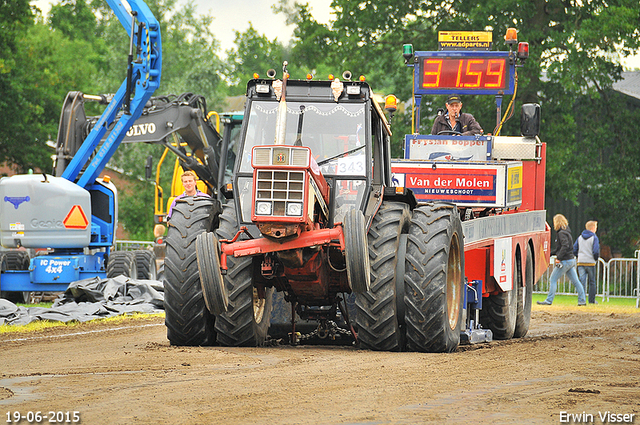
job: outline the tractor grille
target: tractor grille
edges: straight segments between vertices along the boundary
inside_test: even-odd
[[[256,202],[270,202],[272,205],[271,214],[275,216],[283,216],[287,215],[287,204],[293,202],[298,204],[302,204],[304,200],[304,186],[305,172],[301,171],[285,171],[257,170],[256,185],[257,190],[256,197]]]

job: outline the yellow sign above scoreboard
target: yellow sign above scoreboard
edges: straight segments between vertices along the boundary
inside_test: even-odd
[[[438,36],[438,42],[439,50],[490,50],[492,46],[492,32],[482,31],[439,31]]]

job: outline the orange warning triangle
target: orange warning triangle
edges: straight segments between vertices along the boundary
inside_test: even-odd
[[[88,226],[88,221],[84,212],[80,205],[74,205],[63,221],[65,228],[76,229],[84,229]]]

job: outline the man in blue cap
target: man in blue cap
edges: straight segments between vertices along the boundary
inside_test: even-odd
[[[446,104],[447,112],[443,114],[439,114],[435,120],[432,129],[431,134],[437,135],[444,131],[444,134],[459,134],[467,136],[470,135],[482,134],[483,130],[479,124],[471,114],[467,113],[461,113],[462,103],[460,95],[452,95],[447,98]]]

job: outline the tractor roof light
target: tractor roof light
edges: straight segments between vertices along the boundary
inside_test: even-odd
[[[405,63],[409,63],[413,57],[414,56],[413,45],[411,44],[404,44],[403,46],[403,50],[402,54],[405,61]]]
[[[259,74],[254,72],[253,75],[253,79],[259,79]]]
[[[520,61],[523,62],[529,57],[529,44],[526,42],[520,42],[518,45],[518,51],[517,56]]]
[[[309,73],[306,75],[306,79],[309,81],[313,79],[313,74]]]
[[[334,76],[333,74],[329,74],[328,76],[328,80],[331,81],[333,81],[335,77]]]
[[[364,75],[360,75],[359,80],[360,82],[364,82],[366,81],[366,77]]]
[[[518,43],[517,38],[517,30],[514,28],[508,28],[505,36],[505,40],[506,44],[510,46],[514,45]]]

